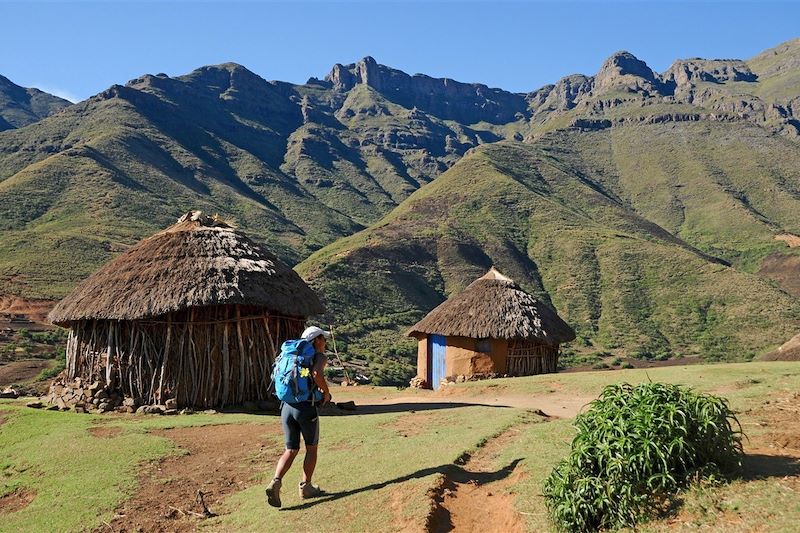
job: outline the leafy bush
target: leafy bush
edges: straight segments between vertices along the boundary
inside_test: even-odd
[[[570,368],[578,366],[594,365],[595,364],[601,362],[601,358],[596,353],[586,354],[564,354],[563,351],[559,361],[563,368]]]
[[[51,368],[42,370],[36,380],[42,381],[54,378],[64,370],[66,366],[66,358],[65,349],[62,347],[57,347],[56,352],[55,363]]]
[[[373,371],[370,377],[371,382],[376,385],[387,386],[407,386],[410,380],[416,373],[415,368],[409,365],[404,365],[398,362],[390,360],[386,362]]]
[[[738,468],[742,456],[741,428],[725,399],[700,393],[678,385],[655,383],[633,386],[629,384],[611,385],[605,388],[599,399],[592,402],[590,409],[576,418],[577,434],[572,443],[570,455],[556,466],[545,482],[543,491],[551,518],[560,531],[590,531],[631,526],[650,517],[668,501],[673,493],[694,479],[708,478],[713,480]]]
[[[57,330],[38,332],[30,333],[29,337],[34,341],[41,344],[45,344],[54,345],[67,340],[67,331],[61,328],[55,329]]]

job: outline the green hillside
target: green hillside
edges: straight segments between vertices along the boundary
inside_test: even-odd
[[[432,183],[422,188],[376,225],[314,253],[297,268],[322,294],[354,353],[377,353],[407,364],[413,347],[399,333],[452,293],[457,292],[493,265],[554,305],[579,334],[578,342],[595,350],[620,350],[646,359],[698,354],[708,359],[745,360],[793,335],[800,323],[800,301],[748,270],[768,253],[789,248],[774,235],[800,230],[790,214],[799,211],[798,181],[790,166],[800,164],[800,151],[783,145],[786,141],[748,123],[686,122],[616,127],[593,132],[572,130],[551,133],[530,144],[502,142],[477,149]],[[778,163],[771,156],[781,150],[788,154]]]
[[[35,122],[57,112],[71,104],[71,102],[47,93],[35,88],[27,88],[17,85],[7,78],[0,74],[0,131],[22,127]]]
[[[580,333],[573,351],[603,351],[657,358],[697,354],[713,359],[746,359],[786,340],[798,328],[797,271],[799,248],[800,154],[797,77],[800,70],[800,40],[786,42],[751,59],[680,59],[660,74],[626,51],[611,54],[594,76],[573,75],[526,94],[398,71],[367,57],[351,65],[335,65],[325,79],[312,78],[302,85],[266,80],[235,63],[203,67],[183,76],[145,75],[27,125],[0,133],[0,294],[58,298],[105,261],[139,239],[168,225],[188,209],[199,209],[232,220],[301,271],[324,294],[330,313],[321,319],[338,324],[346,350],[371,359],[389,381],[399,382],[409,373],[415,345],[400,332],[493,264],[555,306]]]
[[[358,85],[346,91],[335,90],[331,82],[311,81],[303,86],[267,81],[238,65],[228,64],[201,68],[185,76],[148,75],[111,88],[52,117],[0,135],[0,292],[47,298],[60,297],[110,257],[145,236],[168,225],[188,209],[200,209],[230,219],[273,249],[282,258],[293,265],[318,248],[373,222],[453,163],[471,146],[498,137],[488,132],[481,141],[474,131],[389,102],[368,85]]]

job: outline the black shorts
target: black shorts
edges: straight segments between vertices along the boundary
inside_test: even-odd
[[[306,446],[313,446],[318,444],[319,434],[319,420],[316,406],[311,404],[311,402],[305,402],[292,404],[284,402],[281,409],[281,418],[285,441],[286,449],[296,450],[300,450],[300,439],[301,433]]]

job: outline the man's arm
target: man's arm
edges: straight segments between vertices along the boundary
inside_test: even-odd
[[[328,403],[332,397],[327,383],[324,376],[324,370],[327,364],[327,356],[323,354],[318,354],[312,369],[312,376],[315,383],[319,389],[323,391],[323,404]]]

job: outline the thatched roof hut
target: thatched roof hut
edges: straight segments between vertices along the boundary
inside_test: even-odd
[[[764,361],[800,361],[800,334],[793,337],[788,341],[772,352],[770,352],[760,357],[759,360]]]
[[[98,270],[55,306],[49,316],[52,322],[71,329],[67,350],[68,379],[98,380],[131,396],[154,404],[169,398],[176,398],[181,405],[220,406],[267,398],[270,366],[281,341],[301,334],[306,317],[324,312],[318,297],[290,267],[230,225],[195,211],[182,216],[175,225],[145,239]]]
[[[575,332],[553,309],[525,291],[511,279],[492,268],[489,272],[437,307],[410,329],[409,335],[420,339],[418,358],[418,376],[437,389],[440,380],[449,376],[483,374],[500,374],[523,375],[556,371],[560,344],[574,340]]]

